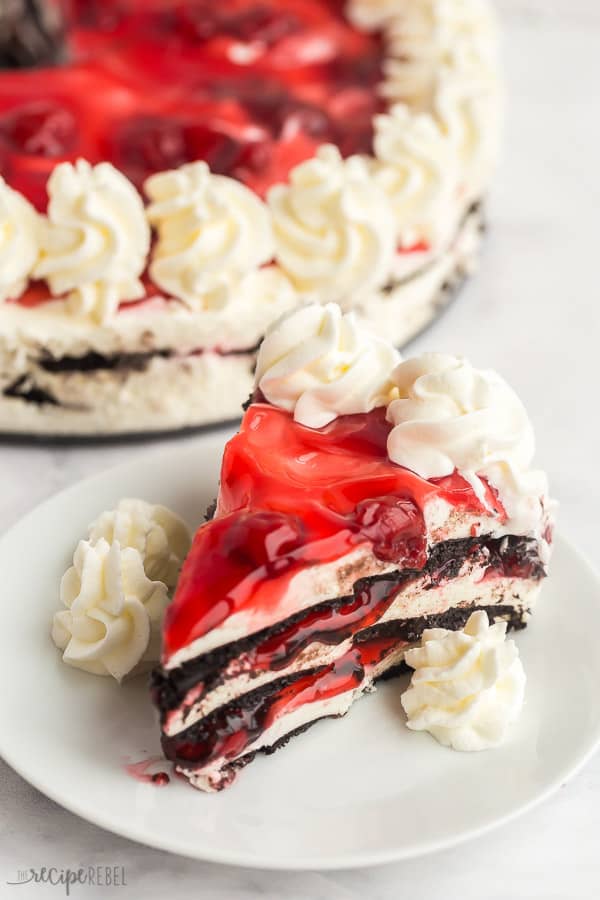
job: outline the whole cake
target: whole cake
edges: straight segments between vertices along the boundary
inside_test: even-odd
[[[485,0],[231,0],[224,5],[201,0],[73,0],[61,29],[64,44],[54,53],[48,30],[5,26],[0,58],[7,67],[0,82],[0,432],[52,434],[125,434],[195,426],[236,417],[252,386],[256,349],[267,327],[283,313],[306,302],[337,302],[398,346],[420,329],[472,268],[480,241],[481,205],[495,157],[499,111],[494,22]],[[14,9],[41,8],[43,4],[16,4]]]
[[[482,706],[481,734],[467,733],[468,702],[480,675],[470,672],[480,655],[478,640],[493,650],[485,662],[488,686],[502,673],[507,674],[505,710],[509,715],[522,699],[523,677],[513,669],[514,649],[497,650],[505,627],[488,629],[488,619],[518,629],[525,625],[546,572],[552,538],[552,516],[545,475],[532,467],[535,440],[527,414],[513,390],[495,372],[477,369],[461,358],[432,353],[402,361],[389,343],[360,329],[354,315],[329,304],[311,305],[291,313],[270,329],[259,351],[255,392],[238,433],[225,447],[215,514],[198,530],[164,619],[162,665],[154,672],[153,695],[160,711],[163,751],[192,785],[205,790],[221,790],[260,750],[269,753],[321,718],[341,716],[378,678],[398,671],[407,653],[422,638],[433,641],[422,653],[406,657],[414,667],[448,665],[441,682],[464,675],[466,684],[455,689],[452,717],[465,727],[449,737],[438,727],[440,739],[464,749],[479,749],[501,732]],[[428,669],[406,701],[413,729],[447,724],[427,708],[444,697],[444,684],[437,685]],[[466,633],[453,642],[439,629],[460,630],[467,623]]]

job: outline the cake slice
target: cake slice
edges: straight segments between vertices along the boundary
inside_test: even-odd
[[[239,431],[225,447],[215,515],[198,530],[164,624],[162,665],[154,672],[153,695],[160,711],[163,751],[193,786],[210,791],[225,788],[258,751],[271,752],[321,718],[339,716],[379,678],[400,670],[406,650],[418,642],[425,627],[461,628],[473,610],[485,610],[491,620],[505,620],[511,629],[525,626],[546,572],[552,529],[545,476],[531,468],[534,446],[531,426],[520,400],[500,377],[452,356],[429,354],[402,362],[392,346],[359,330],[351,314],[344,316],[336,305],[303,307],[274,325],[259,352],[255,392]]]

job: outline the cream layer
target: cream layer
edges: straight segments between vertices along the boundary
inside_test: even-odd
[[[540,581],[499,577],[483,580],[484,566],[470,564],[467,560],[459,576],[438,587],[431,587],[431,579],[427,576],[418,579],[400,589],[388,609],[374,625],[444,613],[453,608],[504,605],[510,610],[530,615],[540,589]],[[351,648],[355,635],[335,645],[316,642],[309,644],[287,667],[257,672],[251,670],[249,660],[243,654],[229,662],[223,673],[223,681],[198,702],[192,700],[195,688],[191,690],[180,706],[168,714],[164,727],[165,734],[172,736],[189,727],[218,708],[246,693],[285,676],[334,662]]]

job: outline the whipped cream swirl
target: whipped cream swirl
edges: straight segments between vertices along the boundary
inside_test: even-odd
[[[148,218],[158,231],[158,240],[150,267],[151,279],[169,294],[180,299],[192,308],[209,308],[225,304],[238,285],[239,279],[272,259],[274,248],[269,212],[265,204],[249,189],[235,179],[211,174],[206,162],[196,162],[150,177],[145,183],[145,189],[152,202],[147,211]]]
[[[377,178],[391,200],[395,218],[398,246],[408,248],[420,243],[434,247],[448,240],[456,228],[460,204],[457,196],[458,176],[457,156],[453,144],[432,116],[425,113],[414,113],[405,105],[395,104],[389,113],[375,117],[374,150],[382,165],[377,171]]]
[[[63,651],[63,662],[94,674],[114,677],[119,682],[128,674],[144,670],[159,658],[162,619],[168,602],[168,590],[164,583],[147,578],[141,553],[132,547],[122,548],[117,540],[109,544],[103,537],[94,544],[82,540],[76,549],[73,566],[65,573],[61,582],[60,595],[64,609],[54,614],[52,637],[57,647]]]
[[[39,248],[39,217],[31,204],[19,193],[8,186],[0,176],[0,302],[19,297],[25,289],[27,282],[38,256]]]
[[[349,0],[346,7],[346,13],[350,22],[358,28],[367,31],[374,31],[382,28],[400,15],[400,5],[398,0]]]
[[[357,156],[344,160],[335,146],[325,145],[319,148],[315,157],[297,166],[290,174],[290,184],[275,185],[268,193],[268,202],[272,213],[278,263],[300,293],[321,302],[334,301],[350,307],[359,303],[385,284],[389,276],[395,250],[395,228],[393,211],[385,192],[374,179],[365,160]]]
[[[517,718],[523,705],[526,676],[514,641],[506,639],[506,621],[490,625],[485,610],[471,613],[463,631],[449,631],[445,629],[428,629],[423,632],[421,647],[406,651],[405,660],[414,670],[410,686],[400,698],[411,730],[430,732],[441,744],[462,751],[479,751],[497,746],[505,739],[509,727]]]
[[[434,112],[457,155],[462,175],[461,193],[466,203],[478,198],[488,182],[496,163],[502,123],[502,94],[497,77],[484,67],[473,66],[467,61],[464,66],[455,69],[441,70],[434,100]]]
[[[442,69],[442,81],[450,72],[463,70],[466,61],[472,74],[474,66],[494,70],[497,66],[497,30],[495,16],[488,0],[418,0],[414,2],[403,3],[394,16],[385,18],[385,30],[387,58],[384,64],[384,82],[381,88],[383,94],[393,101],[400,100],[420,110],[432,110],[438,72]]]
[[[108,162],[92,166],[82,158],[74,164],[62,163],[55,168],[48,182],[49,201],[48,212],[41,235],[41,256],[34,270],[34,277],[47,280],[53,296],[67,295],[67,308],[73,312],[88,315],[101,323],[117,311],[120,303],[138,299],[144,295],[144,287],[139,278],[144,269],[150,241],[150,232],[141,198],[129,180]]]
[[[401,363],[391,376],[398,394],[388,407],[387,417],[393,426],[388,438],[388,455],[396,463],[412,470],[424,478],[440,477],[451,474],[456,469],[470,482],[478,495],[483,496],[478,476],[501,463],[516,472],[527,470],[535,453],[533,429],[521,401],[505,381],[493,371],[476,369],[464,359],[444,354],[428,353]]]
[[[181,519],[164,506],[151,504],[139,499],[122,499],[115,509],[102,513],[90,527],[88,534],[89,541],[94,545],[104,538],[109,544],[117,541],[122,549],[133,548],[140,554],[147,577],[153,581],[162,581],[171,591],[175,586],[180,568],[189,550],[191,541],[189,529]]]
[[[293,413],[295,421],[312,428],[323,427],[340,415],[366,412],[387,402],[391,386],[390,373],[400,357],[391,345],[361,329],[352,313],[343,315],[338,305],[332,304],[322,306],[314,304],[296,310],[271,327],[259,350],[256,375],[256,385],[269,402]]]

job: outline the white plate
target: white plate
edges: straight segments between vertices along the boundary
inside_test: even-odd
[[[73,812],[116,833],[162,849],[206,860],[269,868],[342,868],[382,863],[445,848],[476,835],[523,812],[565,782],[590,755],[600,738],[600,655],[596,644],[600,626],[600,583],[586,562],[562,539],[557,542],[552,573],[531,626],[517,637],[528,678],[526,706],[507,743],[496,751],[463,755],[442,747],[426,734],[411,733],[405,726],[399,697],[407,679],[391,681],[357,704],[343,720],[321,722],[274,756],[256,758],[230,790],[214,795],[201,794],[176,778],[164,788],[138,782],[125,772],[124,764],[159,755],[158,728],[143,678],[122,687],[63,665],[49,637],[50,620],[57,603],[58,582],[89,521],[124,495],[168,504],[196,526],[215,492],[224,434],[211,434],[172,452],[133,462],[90,479],[52,498],[19,523],[0,543],[0,566],[5,614],[0,635],[0,753],[13,768],[44,793]]]

